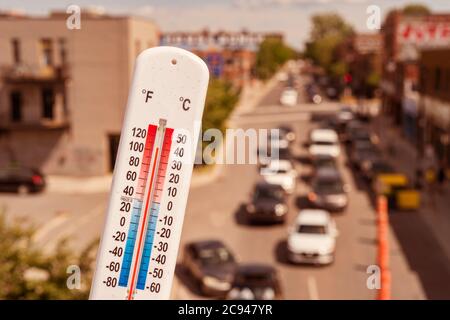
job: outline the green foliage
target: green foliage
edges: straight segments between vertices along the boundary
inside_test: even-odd
[[[341,61],[340,61],[333,63],[330,67],[330,72],[332,75],[332,76],[341,78],[342,77],[347,73],[349,68],[347,64]]]
[[[335,13],[326,13],[312,16],[312,29],[310,38],[312,42],[314,42],[330,36],[336,36],[342,38],[351,35],[353,32],[353,28],[345,22],[345,20],[339,15]]]
[[[255,67],[255,73],[257,77],[263,80],[269,79],[284,63],[291,59],[295,58],[296,54],[294,50],[285,44],[279,39],[270,38],[264,40],[261,44],[257,53]]]
[[[39,250],[33,246],[32,242],[33,230],[28,228],[23,228],[16,224],[8,225],[4,215],[0,213],[0,299],[87,299],[91,275],[92,256],[91,251],[96,247],[96,243],[90,246],[77,258],[68,248],[66,241],[59,242],[54,254],[50,255],[45,255]],[[75,264],[81,268],[82,290],[69,290],[67,287],[67,280],[70,274],[67,274],[67,266]]]
[[[366,84],[371,87],[375,88],[378,87],[381,80],[381,76],[377,72],[373,71],[368,76],[366,80]]]
[[[408,5],[407,5],[402,9],[403,14],[410,16],[415,16],[426,15],[431,14],[431,10],[425,5],[417,3],[413,3]]]
[[[203,132],[211,128],[221,129],[222,133],[225,129],[227,119],[233,110],[239,98],[239,92],[229,83],[225,81],[217,79],[212,79],[209,84],[202,124],[202,128]]]
[[[345,22],[345,20],[339,15],[332,13],[328,13],[324,14],[316,15],[312,17],[312,29],[309,42],[307,42],[305,56],[313,60],[318,65],[324,68],[325,71],[332,75],[342,75],[343,70],[347,70],[349,66],[345,66],[343,62],[336,61],[336,50],[343,42],[347,38],[353,34],[353,28]]]

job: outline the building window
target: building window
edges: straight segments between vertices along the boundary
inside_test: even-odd
[[[17,91],[13,91],[10,93],[11,121],[14,122],[18,122],[22,121],[22,102],[23,104],[22,96],[21,92]]]
[[[440,91],[441,87],[441,70],[440,68],[436,68],[435,71],[435,80],[434,85],[435,83],[435,88],[434,88],[436,92]]]
[[[63,66],[67,64],[67,55],[66,40],[64,39],[59,39],[59,52],[61,65],[63,65]]]
[[[47,89],[47,88],[42,90],[42,117],[45,119],[53,119],[54,115],[54,109],[55,99],[54,90],[52,89]]]
[[[13,60],[14,65],[15,64],[20,64],[21,62],[21,58],[20,43],[19,39],[15,38],[11,41],[12,48]]]
[[[52,66],[53,64],[53,43],[51,39],[41,39],[40,44],[42,57],[41,55],[42,61],[42,65],[45,66]]]

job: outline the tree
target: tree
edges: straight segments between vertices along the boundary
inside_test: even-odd
[[[421,4],[416,3],[418,4],[410,4],[405,6],[402,11],[404,15],[413,16],[427,15],[431,14],[431,10],[425,5]]]
[[[263,41],[260,45],[259,49],[256,56],[255,71],[256,76],[261,79],[265,80],[269,78],[286,62],[291,59],[295,58],[296,54],[294,50],[285,44],[282,40],[274,38],[268,38]]]
[[[325,71],[330,74],[339,75],[348,68],[336,59],[336,50],[343,42],[343,41],[354,33],[353,29],[340,15],[333,13],[327,13],[313,16],[312,21],[312,28],[309,41],[306,46],[305,56],[313,60],[318,65],[324,68]]]
[[[87,299],[91,276],[91,268],[93,256],[92,252],[97,246],[96,242],[87,248],[80,256],[76,256],[70,251],[66,241],[59,242],[54,254],[45,255],[33,245],[32,238],[34,231],[28,228],[23,228],[16,224],[8,225],[4,215],[0,213],[0,299]],[[81,268],[82,281],[83,287],[79,290],[69,290],[67,286],[67,267],[74,264]]]

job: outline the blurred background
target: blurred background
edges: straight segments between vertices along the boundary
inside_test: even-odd
[[[279,129],[280,135],[267,137],[278,146],[279,160],[260,157],[258,164],[195,165],[172,292],[172,299],[450,299],[450,167],[450,2],[444,1],[331,0],[325,1],[296,0],[152,1],[22,1],[3,0],[0,6],[0,299],[87,299],[97,248],[102,230],[126,102],[136,56],[144,49],[161,45],[181,47],[197,54],[207,63],[211,75],[202,128]],[[67,281],[75,269],[81,270],[80,286],[71,287]],[[265,153],[259,148],[247,152]]]

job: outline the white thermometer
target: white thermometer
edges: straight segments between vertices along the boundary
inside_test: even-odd
[[[189,52],[178,48],[168,47],[158,47],[145,50],[137,59],[120,141],[106,220],[97,258],[97,265],[90,295],[90,299],[168,299],[170,294],[195,155],[209,78],[208,68],[200,58]]]

